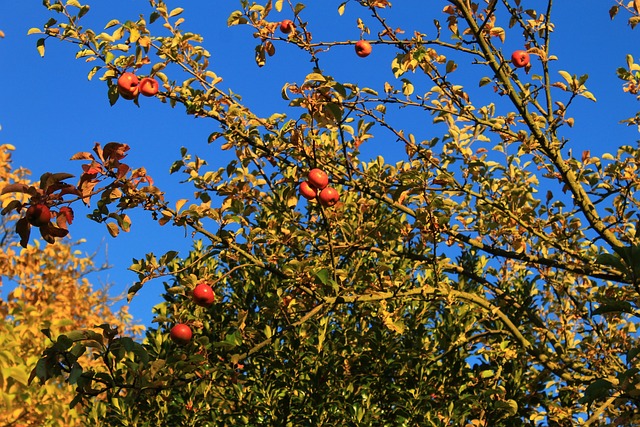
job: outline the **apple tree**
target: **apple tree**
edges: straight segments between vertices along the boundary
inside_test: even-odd
[[[10,186],[3,193],[22,195],[4,209],[24,216],[17,231],[25,245],[36,227],[48,242],[62,237],[69,225],[61,208],[76,202],[93,206],[92,220],[106,225],[114,236],[132,226],[127,211],[147,209],[161,225],[183,227],[195,238],[190,251],[142,255],[130,268],[139,275],[129,297],[150,283],[164,283],[164,302],[154,309],[155,323],[141,343],[121,334],[88,334],[82,341],[107,366],[106,372],[67,362],[71,350],[57,343],[47,349],[33,375],[44,383],[54,376],[78,385],[76,401],[97,425],[457,425],[480,426],[547,425],[634,425],[639,422],[640,348],[636,331],[640,285],[640,241],[637,236],[638,146],[630,141],[597,154],[568,141],[576,106],[596,101],[586,76],[564,69],[554,52],[554,10],[571,5],[521,0],[415,2],[434,27],[406,31],[387,0],[346,1],[336,8],[335,25],[346,26],[343,15],[357,17],[350,40],[320,40],[314,37],[314,16],[302,3],[242,0],[227,25],[244,27],[255,39],[255,59],[259,67],[296,48],[309,57],[308,70],[282,88],[283,109],[264,116],[224,84],[224,69],[217,68],[200,35],[189,31],[179,9],[157,0],[126,21],[110,20],[97,30],[83,24],[91,14],[88,3],[44,0],[52,18],[43,27],[31,29],[41,54],[56,38],[77,47],[76,57],[89,61],[89,76],[104,86],[113,107],[148,96],[212,124],[211,153],[200,155],[183,146],[168,172],[184,176],[183,192],[166,192],[155,186],[142,165],[128,166],[127,151],[144,149],[122,143],[97,144],[71,156],[82,164],[79,181],[72,184],[67,174],[50,174],[38,188]],[[353,61],[366,61],[378,51],[393,52],[390,79],[374,71],[375,85],[337,79],[326,59],[345,46],[354,50]],[[624,92],[637,96],[640,66],[631,55],[613,66]],[[631,27],[640,20],[639,2],[611,1],[610,18],[626,13]],[[394,160],[364,153],[373,137],[396,146]],[[40,203],[53,212],[51,221],[41,225],[26,215],[30,206]],[[213,301],[204,302],[192,292],[203,283],[214,291]],[[234,159],[224,166],[215,162],[218,149],[233,153]],[[513,53],[504,46],[511,41],[522,48]],[[637,115],[626,120],[630,126],[640,123]]]

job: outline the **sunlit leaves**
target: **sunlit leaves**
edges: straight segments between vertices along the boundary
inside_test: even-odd
[[[243,425],[261,424],[266,419],[285,425],[428,425],[432,424],[513,425],[524,420],[564,425],[624,388],[611,378],[622,371],[630,383],[636,366],[625,366],[620,354],[634,354],[635,326],[629,320],[637,308],[638,246],[636,230],[638,150],[629,146],[605,155],[569,146],[564,126],[580,125],[569,115],[579,96],[596,101],[586,87],[587,75],[547,74],[547,62],[556,58],[545,50],[554,27],[545,14],[514,1],[477,3],[451,2],[426,20],[436,26],[404,35],[386,9],[387,1],[352,2],[349,7],[365,6],[351,25],[363,36],[383,24],[379,42],[389,53],[393,81],[374,80],[369,88],[335,80],[323,59],[351,40],[319,40],[312,18],[301,3],[242,1],[226,22],[231,26],[245,24],[258,44],[253,55],[260,66],[284,44],[307,55],[313,65],[282,88],[283,110],[258,116],[232,91],[221,91],[219,72],[198,35],[182,30],[182,8],[169,10],[164,2],[152,1],[149,21],[110,21],[102,34],[82,29],[73,18],[38,31],[79,43],[77,57],[101,61],[111,103],[119,99],[112,81],[125,69],[147,69],[164,83],[160,100],[210,122],[210,150],[221,149],[232,158],[222,161],[208,150],[196,156],[184,148],[169,171],[183,176],[182,188],[169,203],[143,168],[134,169],[125,163],[127,145],[114,143],[72,156],[80,162],[79,198],[95,207],[90,219],[105,223],[112,236],[130,229],[129,209],[144,208],[160,225],[184,227],[195,246],[183,260],[173,250],[159,257],[151,253],[131,265],[138,279],[128,290],[129,300],[151,280],[164,281],[164,302],[155,308],[156,325],[140,346],[106,329],[97,348],[112,369],[99,376],[74,363],[86,344],[55,337],[49,356],[67,356],[63,371],[41,365],[38,375],[61,375],[77,385],[80,396],[105,396],[104,419],[133,421],[139,415],[173,426],[173,415],[199,426],[205,413],[239,422],[235,407],[242,406]],[[331,208],[299,197],[298,185],[310,168],[324,168],[340,192],[340,202]],[[539,74],[515,73],[502,56],[507,34],[514,45],[523,45],[541,64]],[[38,187],[9,186],[5,213],[21,212],[25,198],[38,196]],[[170,323],[187,322],[195,335],[187,347],[174,348],[165,335]],[[220,301],[205,309],[194,304],[190,292],[199,280],[212,284]],[[627,92],[638,93],[637,68],[632,56],[618,72]],[[297,30],[284,38],[278,32],[274,10],[296,19]],[[611,420],[622,414],[617,402],[604,410]],[[384,144],[395,160],[383,157],[371,140]],[[74,216],[60,208],[57,219],[70,223]],[[338,6],[338,16],[345,13],[346,1]]]

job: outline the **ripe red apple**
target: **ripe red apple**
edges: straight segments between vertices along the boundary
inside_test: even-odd
[[[322,190],[318,196],[318,199],[323,206],[327,206],[329,207],[333,206],[338,202],[339,198],[339,193],[333,187],[327,187]]]
[[[193,301],[198,305],[203,307],[207,307],[211,305],[215,300],[215,294],[212,289],[208,284],[204,283],[199,283],[195,288],[193,292]]]
[[[360,40],[355,44],[355,48],[356,54],[360,57],[366,57],[370,54],[372,50],[372,46],[371,45],[368,41],[364,40]]]
[[[310,185],[319,190],[323,189],[327,186],[329,181],[328,176],[325,172],[317,168],[313,168],[308,174],[308,181]]]
[[[287,19],[282,21],[279,28],[282,33],[287,34],[291,33],[295,27],[295,24],[290,20]]]
[[[179,323],[172,327],[170,334],[171,339],[177,344],[181,345],[185,345],[189,343],[192,337],[192,332],[190,327],[185,324]]]
[[[29,206],[26,212],[26,217],[29,223],[36,227],[40,227],[44,226],[50,222],[51,218],[51,213],[49,208],[47,205],[40,203],[33,205]]]
[[[308,181],[303,181],[300,185],[300,194],[304,197],[309,200],[311,200],[317,197],[317,193],[316,189],[312,186],[310,184]]]
[[[139,79],[134,73],[130,72],[124,72],[118,79],[117,84],[117,88],[120,95],[124,98],[130,100],[135,98],[138,96],[139,88]]]
[[[511,60],[514,66],[518,68],[526,67],[530,62],[530,57],[529,53],[523,50],[515,50],[511,56]]]
[[[159,90],[159,85],[158,81],[154,78],[149,77],[141,78],[139,85],[138,84],[139,92],[143,95],[149,97],[153,96],[157,94]]]

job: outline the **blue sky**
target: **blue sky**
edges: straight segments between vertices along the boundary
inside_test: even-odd
[[[152,98],[140,99],[141,108],[122,100],[113,107],[109,106],[106,83],[98,80],[88,81],[86,76],[92,65],[75,59],[74,46],[52,40],[47,41],[45,58],[41,58],[35,48],[36,36],[26,36],[28,28],[41,26],[50,16],[39,1],[14,1],[0,3],[0,28],[6,35],[0,42],[0,79],[3,91],[0,101],[0,142],[15,145],[14,165],[31,169],[34,181],[43,173],[64,171],[79,174],[80,163],[67,160],[76,152],[90,150],[95,142],[122,142],[131,145],[127,163],[135,167],[144,166],[171,201],[190,196],[190,189],[177,184],[182,177],[168,175],[169,166],[178,158],[181,145],[209,160],[212,168],[226,165],[225,156],[213,145],[207,145],[207,136],[217,129],[215,123],[186,116],[181,106],[174,109]],[[625,55],[630,52],[638,59],[637,36],[626,24],[626,17],[623,13],[612,23],[607,12],[614,2],[598,0],[584,0],[577,8],[575,2],[557,2],[554,13],[556,30],[550,50],[560,59],[552,66],[578,75],[589,74],[588,87],[598,99],[598,104],[580,98],[574,105],[575,128],[565,132],[576,154],[588,148],[597,157],[603,152],[614,152],[620,144],[636,144],[637,129],[616,124],[621,120],[634,115],[639,108],[634,97],[623,93],[614,69],[625,64]],[[277,52],[262,69],[257,67],[252,56],[256,41],[249,26],[227,28],[227,16],[239,7],[239,0],[196,0],[186,1],[168,0],[168,6],[185,8],[183,30],[204,34],[204,44],[211,53],[212,70],[224,79],[222,86],[242,95],[244,103],[264,115],[284,111],[286,104],[279,95],[284,82],[300,82],[312,69],[307,57],[293,46],[282,43],[276,45]],[[181,229],[157,226],[146,213],[133,214],[133,229],[115,239],[111,238],[104,227],[83,218],[86,210],[75,204],[77,221],[72,226],[72,239],[87,239],[81,249],[88,253],[98,252],[97,262],[107,259],[113,268],[93,276],[95,285],[111,284],[113,296],[123,294],[136,279],[135,274],[127,270],[133,258],[143,258],[145,253],[178,250],[185,256],[192,238]],[[396,52],[391,46],[375,46],[372,55],[365,59],[356,58],[351,46],[341,46],[321,55],[322,70],[338,80],[381,89],[384,82],[393,80],[390,64]],[[315,41],[354,40],[360,38],[355,17],[369,18],[362,9],[350,2],[344,16],[338,16],[337,8],[341,1],[311,0],[302,15],[309,23]],[[433,20],[446,2],[397,0],[384,13],[392,26],[433,34]],[[91,12],[85,17],[85,26],[100,30],[110,19],[133,20],[141,13],[148,15],[147,1],[93,1]],[[151,307],[158,302],[162,287],[160,282],[150,282],[131,303],[131,313],[147,324],[151,318]],[[478,96],[493,96],[490,87],[476,88],[484,70],[463,60],[456,71],[458,78]],[[402,147],[381,135],[368,143],[364,156],[393,158],[403,151]],[[404,111],[396,117],[400,124],[416,134],[431,137],[438,133],[424,117],[415,117]],[[505,53],[522,47],[522,36],[517,29],[506,29]],[[420,76],[410,76],[418,90],[428,90],[431,85]],[[273,21],[292,17],[289,11],[271,15]],[[541,72],[534,59],[532,73]]]

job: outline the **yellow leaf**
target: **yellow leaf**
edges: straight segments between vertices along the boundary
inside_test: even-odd
[[[595,97],[592,93],[588,91],[585,91],[580,94],[580,95],[592,101],[596,102],[596,98]]]
[[[565,80],[570,86],[573,85],[573,79],[571,75],[567,72],[562,70],[558,71],[558,72]]]
[[[179,212],[184,205],[188,200],[189,199],[181,199],[176,202],[176,212]]]
[[[178,15],[182,13],[184,10],[183,8],[179,8],[179,7],[174,9],[170,12],[169,17],[173,17]]]
[[[120,231],[118,226],[117,225],[117,224],[109,222],[110,223],[106,223],[107,228],[109,233],[112,237],[117,237]]]
[[[499,27],[492,27],[490,31],[490,35],[493,37],[498,37],[503,43],[505,40],[506,34],[503,28]]]

